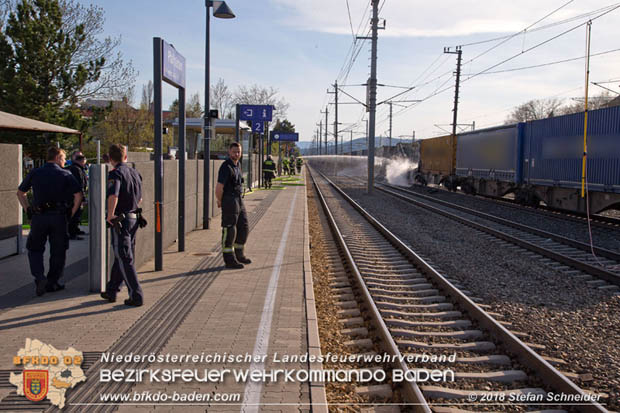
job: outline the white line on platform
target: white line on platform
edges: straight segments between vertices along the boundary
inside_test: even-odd
[[[264,360],[268,350],[273,313],[279,278],[293,215],[294,214],[298,190],[296,187],[292,203],[274,263],[274,265],[267,290],[263,309],[253,353],[256,356],[260,356]],[[262,382],[247,381],[245,388],[243,404],[241,408],[241,412],[248,413],[254,413],[259,411],[262,386]],[[264,370],[264,362],[256,363],[253,362],[250,367],[250,371],[255,370]]]

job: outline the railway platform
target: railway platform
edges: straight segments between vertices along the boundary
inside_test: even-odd
[[[13,359],[29,339],[38,340],[61,351],[72,347],[84,354],[82,367],[87,380],[66,391],[64,411],[246,411],[326,411],[324,389],[313,383],[261,377],[257,380],[235,378],[234,371],[270,371],[278,369],[308,370],[310,363],[302,361],[283,363],[282,358],[320,353],[313,298],[305,185],[301,180],[277,190],[258,190],[244,197],[251,230],[245,253],[253,262],[240,270],[225,269],[221,255],[219,220],[212,222],[212,229],[192,231],[186,237],[186,252],[176,252],[176,243],[164,253],[164,270],[155,273],[153,261],[145,263],[138,271],[146,303],[137,309],[123,305],[126,289],[120,292],[116,303],[110,303],[88,291],[87,266],[72,262],[68,269],[82,273],[65,274],[66,290],[36,298],[27,265],[12,269],[11,277],[19,280],[14,287],[3,283],[0,292],[4,302],[0,310],[0,410],[40,411],[56,409],[46,400],[36,404],[15,393],[15,387],[7,381],[11,371],[18,372]],[[194,380],[167,380],[158,374],[176,369],[195,372]],[[146,375],[136,382],[128,379],[127,371],[158,371],[155,376]],[[219,372],[219,379],[198,380],[206,371]],[[121,371],[123,380],[109,380],[107,371]],[[151,355],[162,356],[153,362]]]

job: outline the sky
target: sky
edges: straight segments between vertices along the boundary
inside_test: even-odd
[[[393,99],[392,136],[424,138],[443,135],[451,128],[457,55],[443,52],[445,47],[462,46],[462,64],[458,117],[459,129],[469,130],[474,122],[476,129],[502,124],[515,107],[529,100],[555,98],[571,104],[585,95],[586,22],[591,19],[590,80],[620,93],[620,7],[620,2],[593,0],[521,0],[517,2],[502,0],[442,0],[438,2],[411,0],[380,0],[380,25],[386,27],[378,31],[377,79],[379,84],[378,103]],[[296,126],[301,141],[312,141],[327,107],[329,132],[333,133],[334,105],[333,83],[339,83],[339,137],[347,139],[365,136],[367,112],[355,99],[364,102],[366,95],[365,83],[369,77],[371,41],[355,38],[369,35],[371,0],[231,0],[226,2],[236,15],[234,19],[210,18],[211,84],[222,78],[232,91],[240,85],[273,87],[290,106],[285,117]],[[138,100],[143,85],[153,78],[152,37],[162,37],[186,58],[187,97],[198,92],[204,103],[205,49],[205,2],[193,0],[166,1],[154,0],[79,0],[83,5],[95,4],[105,11],[104,36],[121,36],[120,52],[139,72],[136,83]],[[389,105],[384,102],[377,107],[376,135],[389,136]],[[173,87],[164,84],[164,108],[170,105],[177,93]],[[590,83],[589,96],[598,95],[605,90]]]

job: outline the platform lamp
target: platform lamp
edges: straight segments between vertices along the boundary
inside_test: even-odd
[[[210,166],[209,168],[210,156],[211,123],[210,106],[210,33],[209,35],[210,8],[213,8],[213,17],[230,19],[236,16],[224,1],[219,1],[205,0],[206,12],[206,35],[205,58],[205,104],[203,128],[204,147],[203,202],[203,229],[209,229],[210,189]]]

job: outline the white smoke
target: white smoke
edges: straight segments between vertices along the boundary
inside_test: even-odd
[[[418,164],[407,159],[401,158],[395,159],[388,159],[386,167],[386,178],[390,184],[402,186],[411,186],[414,182],[413,180],[414,176],[411,172],[418,167]]]

